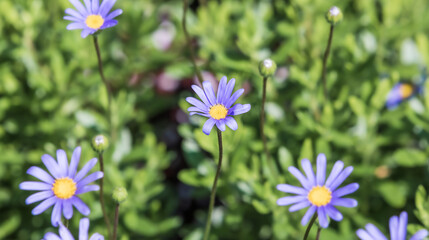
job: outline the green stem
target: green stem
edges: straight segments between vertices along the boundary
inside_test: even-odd
[[[310,223],[309,223],[305,232],[303,240],[306,240],[308,236],[312,226],[313,226],[314,223],[317,218],[318,214],[317,216],[317,212],[316,214],[315,212],[311,220],[310,219]]]
[[[116,240],[117,238],[117,229],[119,217],[119,208],[120,204],[118,203],[116,204],[115,213],[115,218],[113,232],[113,240]]]
[[[262,103],[260,117],[260,134],[262,138],[263,142],[264,151],[266,156],[267,163],[270,169],[271,173],[274,177],[275,178],[277,178],[277,172],[270,157],[269,151],[268,150],[266,137],[264,132],[265,118],[265,111],[266,91],[266,87],[268,78],[264,76],[263,81],[263,88]]]
[[[330,51],[332,42],[334,27],[335,26],[331,24],[329,37],[327,46],[324,54],[323,61],[322,73],[321,75],[323,86],[325,100],[328,100],[328,93],[326,81],[326,66]]]
[[[104,177],[100,179],[100,187],[99,194],[100,202],[104,219],[107,229],[109,237],[110,240],[111,238],[111,226],[105,207],[104,196],[103,189]],[[101,154],[99,156],[100,170],[104,175],[104,170],[103,155]]]
[[[319,226],[318,229],[317,233],[316,240],[319,240],[321,230],[323,229]]]
[[[112,94],[112,90],[104,75],[103,69],[103,65],[98,41],[98,37],[95,35],[94,34],[93,41],[94,39],[94,44],[96,51],[98,61],[98,65],[99,73],[101,77],[103,83],[105,87],[108,97],[108,110],[107,115],[108,113],[107,119],[108,117],[109,128],[112,139],[115,139],[114,136],[112,128],[111,111]]]
[[[215,177],[211,192],[210,199],[208,214],[206,222],[204,237],[204,240],[208,240],[210,232],[211,224],[211,217],[214,205],[216,193],[217,184],[221,169],[222,160],[223,154],[222,137],[222,133],[218,128],[217,130],[218,137],[219,153],[219,160]]]
[[[195,55],[190,36],[187,30],[186,21],[186,17],[188,6],[188,0],[183,0],[184,5],[183,6],[182,26],[185,36],[187,42],[191,57],[191,61],[194,67],[195,71],[195,72],[200,83],[200,85],[203,81],[203,78],[201,73],[196,62],[196,60]]]

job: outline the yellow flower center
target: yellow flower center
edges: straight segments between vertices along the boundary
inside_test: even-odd
[[[77,189],[76,184],[73,180],[67,177],[63,178],[56,179],[53,185],[52,190],[53,191],[55,196],[61,199],[68,199],[72,197],[75,193]]]
[[[323,186],[314,186],[310,191],[307,197],[310,202],[318,207],[328,205],[326,204],[330,203],[332,197],[331,192],[327,187]]]
[[[89,15],[86,19],[86,21],[85,22],[88,27],[94,29],[98,29],[103,25],[104,21],[104,19],[99,15]]]
[[[405,84],[401,85],[399,90],[402,98],[408,98],[413,92],[413,87],[409,84]]]
[[[209,113],[211,117],[217,120],[223,119],[227,116],[228,110],[226,107],[221,104],[218,104],[211,107]]]

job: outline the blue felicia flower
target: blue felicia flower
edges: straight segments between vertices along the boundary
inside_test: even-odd
[[[100,171],[95,172],[86,177],[86,174],[94,167],[97,162],[96,158],[91,159],[78,173],[77,169],[79,162],[82,148],[78,147],[74,150],[69,166],[65,151],[61,149],[57,150],[57,162],[52,156],[45,154],[41,157],[42,161],[51,174],[36,166],[32,166],[27,170],[27,174],[31,175],[41,180],[43,182],[35,181],[28,181],[22,182],[19,186],[21,190],[40,191],[29,196],[26,200],[26,205],[41,201],[43,201],[31,211],[33,215],[38,215],[54,205],[51,218],[52,225],[56,227],[61,220],[61,214],[67,219],[71,219],[73,212],[73,205],[82,215],[87,215],[91,212],[89,208],[77,195],[92,191],[99,191],[99,185],[87,185],[103,177],[103,173]]]
[[[244,89],[239,89],[233,94],[232,94],[235,84],[235,79],[231,79],[228,83],[225,75],[220,81],[216,97],[211,83],[207,81],[203,82],[203,86],[204,90],[195,85],[191,85],[193,89],[202,101],[199,100],[193,97],[186,98],[186,101],[194,106],[187,108],[191,115],[197,114],[209,118],[205,123],[203,127],[203,131],[206,135],[210,134],[211,130],[215,124],[219,130],[224,131],[226,130],[225,125],[235,131],[238,127],[237,123],[232,116],[242,114],[248,112],[251,108],[250,104],[236,104],[232,106],[237,99],[244,93]]]
[[[59,233],[59,237],[58,235],[51,232],[46,233],[43,240],[74,240],[73,236],[67,228],[60,221]],[[79,229],[79,240],[88,240],[89,219],[88,218],[84,218],[80,220]],[[97,233],[94,233],[89,240],[104,240],[104,238],[101,234]]]
[[[391,89],[387,96],[386,103],[386,107],[390,109],[392,109],[396,107],[402,102],[407,99],[411,97],[415,91],[414,92],[414,88],[411,84],[403,83],[398,83]]]
[[[392,216],[389,221],[390,235],[391,240],[406,240],[407,230],[408,216],[406,212],[402,212],[399,217],[397,216]],[[357,230],[356,235],[362,240],[388,240],[379,229],[372,224],[368,224],[364,227],[367,229],[361,229]],[[420,230],[408,240],[423,240],[428,234],[428,230]]]
[[[326,156],[320,153],[317,158],[317,169],[315,177],[312,166],[308,159],[301,160],[301,164],[306,176],[305,176],[296,168],[292,166],[288,168],[289,172],[297,178],[303,187],[302,188],[286,184],[280,184],[276,186],[278,190],[288,193],[297,194],[297,196],[290,196],[281,198],[276,201],[278,205],[283,206],[293,204],[289,209],[290,213],[304,208],[309,207],[301,221],[301,225],[306,225],[312,216],[317,212],[320,224],[323,228],[327,228],[329,224],[328,216],[336,221],[341,221],[343,217],[341,213],[334,206],[351,207],[356,207],[358,202],[354,199],[346,198],[340,198],[346,195],[355,192],[360,186],[356,183],[352,183],[341,188],[337,189],[351,173],[354,167],[348,166],[343,171],[344,164],[341,160],[335,163],[329,176],[325,182],[326,168]]]
[[[117,25],[118,21],[113,19],[123,13],[121,9],[117,9],[109,13],[116,1],[116,0],[103,0],[100,6],[99,0],[84,0],[85,7],[80,0],[69,0],[71,4],[73,4],[76,10],[69,8],[65,10],[65,13],[70,15],[64,17],[65,20],[73,21],[67,26],[67,30],[82,29],[81,34],[82,38],[86,38],[89,34],[93,34],[99,30],[112,27]]]

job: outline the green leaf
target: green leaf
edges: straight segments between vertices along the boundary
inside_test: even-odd
[[[425,152],[415,149],[401,149],[394,152],[393,158],[395,159],[395,162],[401,166],[408,167],[412,167],[423,166],[429,163],[428,162]]]
[[[405,206],[407,194],[409,189],[407,183],[403,182],[399,182],[387,181],[389,182],[385,182],[381,183],[378,187],[378,190],[386,202],[391,206],[395,208],[401,208]]]

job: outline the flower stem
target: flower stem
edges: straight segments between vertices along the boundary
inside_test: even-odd
[[[102,178],[100,178],[100,187],[99,194],[100,202],[104,219],[107,229],[109,237],[110,240],[111,238],[111,225],[105,209],[105,205],[104,198],[103,189],[104,177]],[[104,175],[104,170],[103,155],[101,154],[99,156],[100,170]]]
[[[320,234],[322,228],[319,226],[318,229],[317,233],[316,240],[319,240]]]
[[[119,215],[119,208],[120,204],[118,203],[116,204],[115,213],[115,218],[113,232],[113,240],[116,240],[117,238],[117,230]]]
[[[114,136],[112,128],[111,113],[111,112],[112,90],[104,75],[103,68],[103,64],[102,62],[100,50],[98,42],[98,37],[95,35],[94,34],[93,41],[94,39],[94,44],[96,51],[98,61],[98,65],[99,73],[101,77],[103,83],[107,92],[108,98],[108,113],[107,111],[108,117],[107,115],[108,120],[110,133],[112,137],[112,139],[114,139],[113,135]]]
[[[321,75],[323,85],[324,93],[325,100],[328,100],[328,93],[326,81],[326,66],[330,51],[332,42],[334,27],[335,26],[331,24],[329,37],[328,42],[324,55],[323,59],[322,76]]]
[[[222,139],[222,135],[221,130],[217,129],[218,138],[219,152],[219,160],[215,177],[211,192],[210,199],[208,214],[206,222],[204,237],[204,240],[208,240],[210,232],[211,224],[211,217],[214,205],[216,193],[217,183],[220,173],[222,161],[223,153]]]
[[[263,81],[263,88],[262,103],[260,117],[260,132],[263,142],[264,151],[266,156],[266,159],[272,175],[275,177],[273,178],[277,178],[277,172],[270,157],[269,151],[268,150],[266,137],[264,132],[265,118],[265,111],[266,91],[266,87],[268,78],[264,76]]]
[[[190,36],[187,30],[186,21],[186,17],[188,6],[188,0],[183,0],[184,5],[183,6],[182,26],[185,36],[188,46],[190,52],[191,60],[195,70],[195,72],[200,83],[200,85],[203,81],[203,78],[201,73],[196,62],[196,60],[195,55]]]
[[[317,218],[318,214],[317,216],[317,213],[314,213],[314,214],[308,225],[306,230],[305,233],[303,240],[306,240],[308,236],[312,226],[313,226],[314,223]]]

